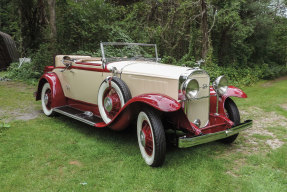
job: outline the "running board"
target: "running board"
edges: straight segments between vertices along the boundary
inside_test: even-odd
[[[69,106],[62,106],[60,107],[54,108],[53,111],[54,111],[61,114],[77,120],[92,126],[94,126],[98,123],[100,123],[104,121],[100,118],[93,115],[91,116],[88,115],[89,113],[80,110]]]

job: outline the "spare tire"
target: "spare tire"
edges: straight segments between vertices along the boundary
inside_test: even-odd
[[[131,99],[131,95],[130,91],[128,87],[124,81],[117,77],[110,77],[110,78],[102,82],[99,89],[98,96],[98,106],[100,114],[104,122],[107,124],[115,117],[127,101]]]

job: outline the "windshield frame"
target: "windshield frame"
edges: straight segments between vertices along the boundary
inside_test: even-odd
[[[100,45],[101,48],[102,60],[105,65],[107,63],[107,59],[105,55],[104,45],[105,46],[139,46],[150,47],[154,47],[155,51],[155,62],[158,62],[159,61],[157,49],[157,45],[155,44],[138,43],[134,43],[118,42],[101,42]]]

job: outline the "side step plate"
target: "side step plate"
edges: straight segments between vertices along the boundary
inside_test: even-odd
[[[55,108],[54,111],[61,114],[72,118],[90,125],[93,126],[98,123],[102,122],[104,121],[100,118],[95,116],[90,116],[86,115],[84,111],[79,110],[69,106],[60,106],[62,107]]]

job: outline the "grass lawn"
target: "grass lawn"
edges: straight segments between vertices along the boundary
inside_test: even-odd
[[[18,82],[0,82],[0,121],[10,122],[11,128],[0,128],[0,191],[112,191],[259,191],[286,191],[287,186],[287,78],[274,81],[265,81],[244,89],[250,98],[244,99],[235,99],[242,114],[242,119],[254,118],[254,127],[242,133],[233,145],[225,145],[214,142],[186,149],[180,149],[168,146],[166,160],[163,166],[159,168],[152,168],[146,165],[140,154],[135,131],[116,132],[106,129],[97,129],[63,116],[48,118],[41,113],[40,102],[35,102],[33,96],[34,87]]]

